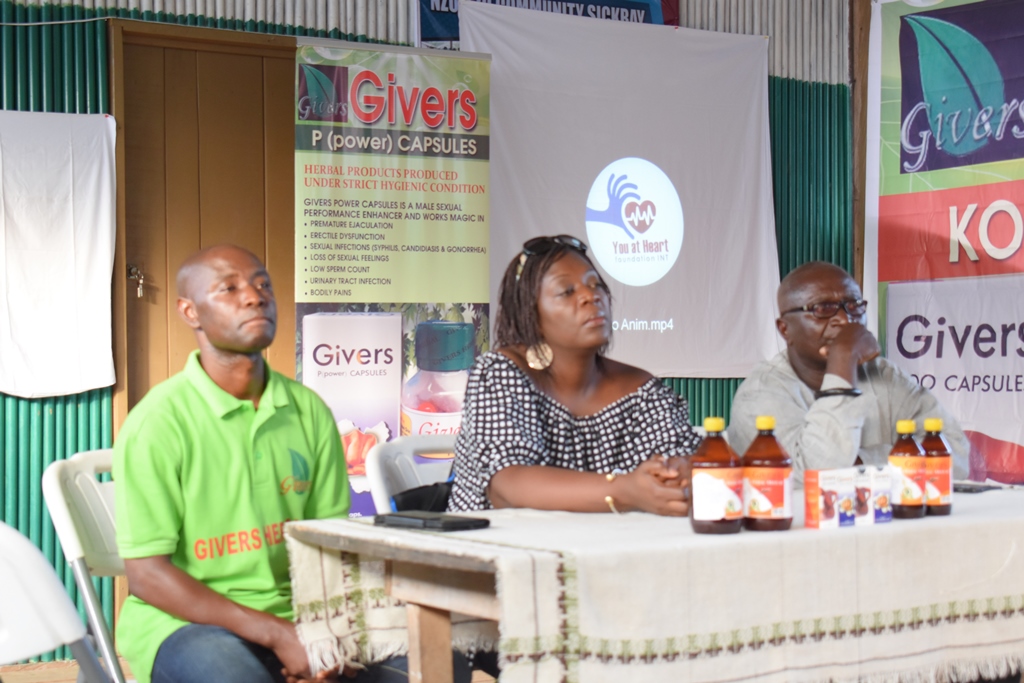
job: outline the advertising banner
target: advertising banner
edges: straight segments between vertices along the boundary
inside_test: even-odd
[[[500,276],[526,240],[539,234],[572,234],[587,242],[592,259],[611,289],[613,329],[610,357],[667,377],[744,377],[758,363],[781,350],[775,324],[779,273],[772,193],[768,109],[767,40],[762,36],[733,35],[672,27],[606,22],[467,1],[461,9],[463,47],[493,54],[492,90],[493,144],[498,153],[492,164],[491,302],[496,302]],[[649,69],[651,63],[674,65],[672,69]]]
[[[635,23],[663,24],[663,14],[660,0],[590,0],[582,2],[574,2],[566,0],[476,0],[481,2],[566,15]],[[419,0],[421,46],[445,49],[459,49],[459,0]]]
[[[880,330],[889,358],[911,372],[957,415],[972,441],[972,478],[990,478],[1004,482],[1024,482],[1024,397],[1024,300],[1020,295],[1024,281],[1024,220],[1024,71],[1024,4],[1011,0],[945,0],[936,4],[892,2],[874,6],[872,66],[876,114],[868,120],[877,149],[877,184],[877,204],[869,198],[866,287],[878,286],[879,298],[887,307]]]
[[[352,515],[374,514],[365,473],[365,456],[371,447],[404,434],[453,434],[458,431],[466,379],[476,356],[488,349],[489,153],[489,60],[470,54],[429,53],[402,48],[372,49],[330,41],[308,41],[298,46],[296,79],[296,276],[297,374],[301,382],[315,389],[332,409],[342,435],[353,493]]]
[[[1021,421],[1016,415],[1007,413],[1024,390],[1024,321],[1019,300],[1024,288],[1024,273],[980,278],[897,282],[888,285],[887,329],[889,336],[889,357],[935,395],[941,403],[961,420],[974,450],[984,458],[971,463],[974,473],[1002,481],[1018,481],[1022,470],[1016,445],[1021,435]]]

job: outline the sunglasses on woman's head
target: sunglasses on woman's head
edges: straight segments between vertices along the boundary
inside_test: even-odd
[[[546,253],[560,246],[566,246],[585,254],[587,250],[587,245],[577,238],[566,233],[554,236],[543,236],[530,239],[524,243],[519,259],[516,276],[516,281],[518,282],[528,257]]]
[[[560,245],[569,247],[577,250],[586,253],[588,247],[581,240],[573,236],[564,234],[553,236],[544,236],[536,237],[526,241],[523,245],[523,253],[527,256],[546,253]]]

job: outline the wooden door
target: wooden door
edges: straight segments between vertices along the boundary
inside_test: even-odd
[[[295,39],[287,37],[116,21],[111,24],[112,94],[114,116],[118,123],[118,241],[114,299],[117,379],[114,398],[116,430],[131,407],[153,386],[182,369],[188,353],[196,347],[193,334],[176,315],[175,274],[184,259],[199,248],[230,242],[247,248],[264,260],[272,276],[278,300],[279,320],[276,340],[266,353],[273,368],[293,377],[295,362],[294,300],[294,103]],[[141,298],[135,281],[127,281],[127,268],[134,265],[144,278]]]
[[[292,38],[114,20],[110,26],[112,111],[118,126],[117,152],[118,214],[113,296],[116,385],[113,399],[115,435],[128,412],[151,387],[182,369],[188,354],[196,345],[192,332],[177,316],[175,282],[177,268],[189,254],[204,247],[227,242],[242,245],[264,260],[272,276],[278,301],[278,328],[275,342],[266,352],[272,368],[294,377],[295,357],[294,286],[294,103],[295,42]],[[143,277],[142,297],[137,296],[138,283],[127,279],[128,265],[137,267]],[[116,613],[127,594],[127,583],[120,576],[116,583]]]

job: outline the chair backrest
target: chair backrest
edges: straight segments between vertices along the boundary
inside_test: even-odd
[[[391,512],[391,497],[398,492],[424,485],[446,480],[450,475],[452,464],[450,458],[436,462],[416,463],[414,455],[420,454],[453,453],[456,435],[418,435],[400,437],[388,442],[378,444],[371,449],[366,458],[366,469],[374,504],[378,515]]]
[[[86,633],[85,626],[61,581],[40,551],[26,538],[14,529],[0,521],[0,622],[0,664],[14,663],[83,639]]]
[[[67,561],[72,564],[81,557],[93,576],[112,576],[124,574],[124,563],[117,551],[114,510],[114,482],[100,482],[99,475],[111,470],[113,449],[103,449],[78,453],[67,459],[55,461],[45,469],[42,480],[44,498]]]

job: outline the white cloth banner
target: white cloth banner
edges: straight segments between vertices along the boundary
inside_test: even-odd
[[[768,114],[767,39],[676,28],[601,21],[465,1],[459,5],[461,45],[464,50],[491,54],[491,303],[496,311],[497,288],[506,266],[530,236],[569,233],[584,239],[613,294],[613,357],[663,376],[740,377],[780,349],[774,325],[779,278],[772,199]]]
[[[110,385],[115,382],[112,353],[111,286],[115,237],[115,120],[107,115],[86,115],[0,112],[0,263],[4,272],[0,282],[0,392],[27,398],[73,394]]]

